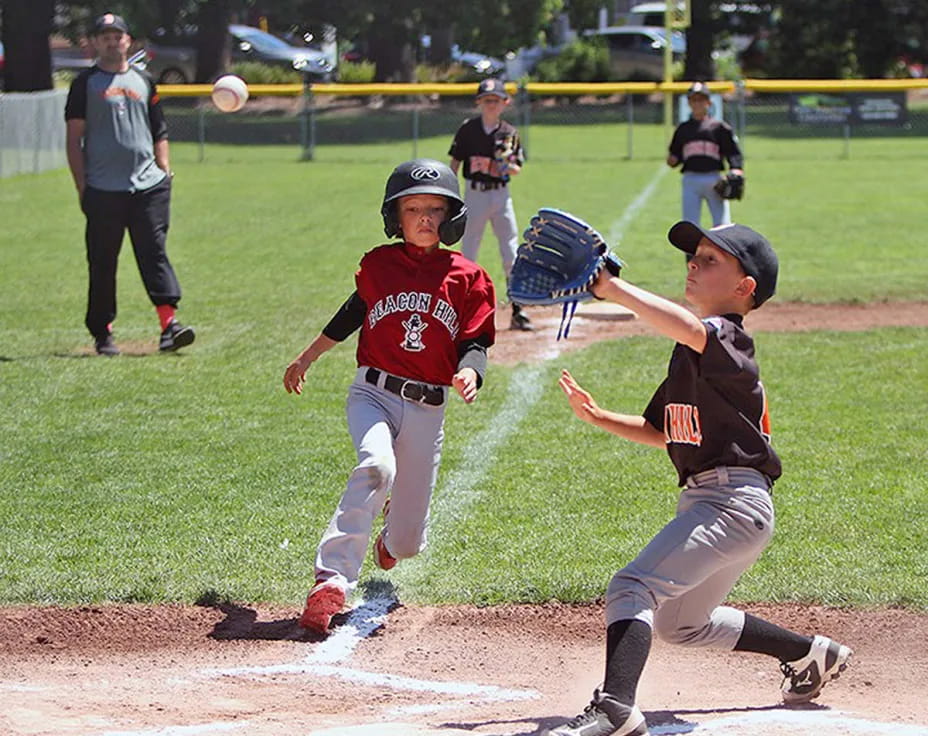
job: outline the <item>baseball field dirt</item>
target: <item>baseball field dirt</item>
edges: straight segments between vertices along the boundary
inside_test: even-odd
[[[356,611],[336,618],[338,625],[326,640],[297,627],[298,606],[276,607],[243,603],[206,606],[99,605],[73,608],[17,606],[0,609],[0,733],[4,736],[197,736],[201,734],[340,736],[534,736],[580,711],[601,679],[603,664],[603,604],[419,607],[371,599],[357,602]],[[839,609],[793,604],[755,603],[742,608],[802,633],[825,633],[856,650],[849,669],[811,705],[788,708],[778,702],[782,677],[774,660],[758,655],[682,648],[655,642],[638,695],[652,733],[723,736],[854,735],[928,736],[928,614],[896,609]],[[554,344],[561,310],[541,307],[529,311],[540,332],[528,333],[501,330],[490,360],[510,364],[541,359],[600,340],[651,332],[630,314],[577,315],[568,341]],[[750,330],[865,329],[895,325],[928,326],[928,303],[829,306],[773,303],[747,318]]]

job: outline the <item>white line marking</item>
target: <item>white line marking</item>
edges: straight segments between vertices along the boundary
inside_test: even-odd
[[[928,736],[928,727],[902,724],[883,723],[852,717],[840,711],[807,711],[775,710],[755,713],[744,713],[699,723],[687,722],[661,726],[650,726],[649,730],[653,736],[679,734],[694,734],[698,736],[713,734],[743,734],[746,726],[757,728],[782,725],[787,733],[839,734],[846,736],[853,734],[899,736]]]
[[[342,661],[348,658],[361,641],[370,635],[385,623],[388,611],[397,602],[386,595],[361,602],[352,609],[345,623],[328,636],[326,640],[315,646],[307,658],[307,662],[326,663]]]
[[[670,169],[665,165],[661,165],[646,186],[624,211],[620,217],[610,227],[607,242],[613,246],[618,246],[624,236],[626,228],[651,197],[663,177]]]
[[[214,723],[180,726],[169,726],[143,730],[121,731],[104,731],[101,736],[198,736],[202,734],[208,734],[231,731],[249,727],[249,721],[238,721],[234,723]]]
[[[345,667],[305,662],[301,663],[235,668],[223,670],[214,670],[208,674],[231,676],[243,676],[254,675],[260,677],[278,675],[310,675],[316,677],[333,677],[349,682],[378,687],[385,687],[396,690],[419,692],[429,692],[460,697],[474,697],[497,701],[514,701],[536,699],[542,697],[537,691],[508,689],[497,686],[453,681],[426,680],[385,673],[377,673]]]

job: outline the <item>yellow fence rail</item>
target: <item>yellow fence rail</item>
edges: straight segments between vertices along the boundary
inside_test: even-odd
[[[374,83],[363,84],[319,83],[305,87],[301,84],[261,85],[249,85],[249,94],[255,96],[299,96],[308,91],[319,95],[386,96],[421,95],[460,96],[475,95],[478,83],[428,83],[424,84]],[[707,83],[712,92],[731,93],[739,86],[746,91],[770,93],[804,92],[899,91],[921,89],[928,89],[928,79],[820,80],[778,79],[744,79],[739,82],[715,81]],[[593,95],[683,93],[689,88],[690,82],[659,83],[655,82],[554,83],[532,82],[520,84],[512,82],[506,84],[507,91],[513,95],[521,91],[531,95]],[[210,95],[211,85],[205,84],[187,85],[160,85],[159,92],[166,97],[201,97]]]

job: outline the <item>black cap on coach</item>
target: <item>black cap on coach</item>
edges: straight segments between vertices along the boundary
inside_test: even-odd
[[[130,32],[124,19],[117,15],[110,13],[105,13],[96,19],[92,31],[92,35],[97,35],[107,30],[115,29],[127,34]]]
[[[695,81],[690,87],[687,92],[687,98],[691,97],[695,95],[702,95],[708,98],[711,97],[709,86],[704,82],[700,81]]]
[[[699,242],[704,236],[721,249],[738,259],[747,275],[752,276],[756,282],[754,297],[754,308],[758,307],[775,294],[778,272],[778,259],[769,241],[759,233],[749,227],[738,224],[720,225],[707,230],[690,221],[680,221],[671,228],[668,234],[669,242],[689,255],[695,254]]]
[[[486,96],[496,96],[504,100],[509,100],[509,95],[505,88],[505,83],[499,79],[493,78],[487,78],[480,82],[476,96],[476,100]]]

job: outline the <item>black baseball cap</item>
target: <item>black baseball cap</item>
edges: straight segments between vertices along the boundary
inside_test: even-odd
[[[120,16],[110,13],[105,13],[96,19],[92,31],[92,35],[96,35],[111,29],[115,29],[127,34],[130,32],[124,19]]]
[[[746,274],[755,278],[754,307],[757,308],[775,293],[778,273],[778,259],[769,241],[759,233],[749,227],[738,224],[719,225],[707,230],[692,222],[680,221],[671,227],[667,237],[673,245],[688,254],[695,254],[699,242],[704,237],[721,249],[738,259]]]
[[[487,78],[480,82],[476,96],[477,100],[485,96],[496,96],[505,100],[509,99],[509,95],[505,88],[505,83],[499,79],[493,78]]]
[[[708,98],[711,97],[709,86],[704,82],[700,81],[695,81],[690,87],[687,92],[687,98],[691,97],[695,95],[702,95]]]

